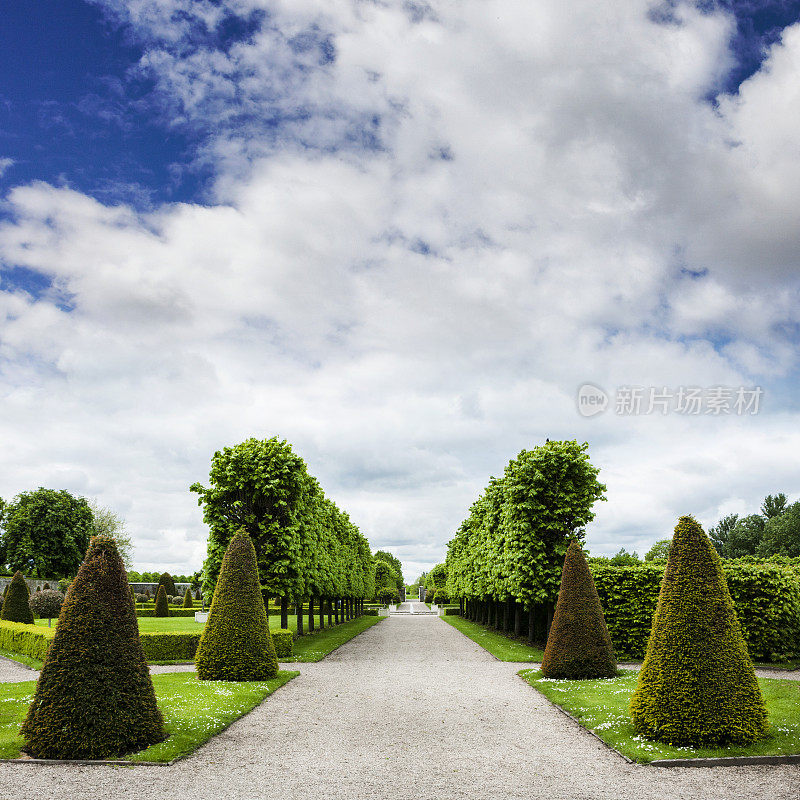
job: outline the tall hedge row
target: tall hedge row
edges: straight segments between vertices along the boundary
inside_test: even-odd
[[[204,564],[203,592],[209,597],[215,589],[225,551],[235,533],[241,529],[250,535],[256,550],[260,584],[265,596],[287,598],[319,597],[369,599],[374,595],[373,563],[369,544],[346,514],[325,496],[318,482],[310,475],[302,458],[294,453],[290,444],[275,437],[267,440],[252,439],[217,452],[213,455],[208,488],[196,483],[190,489],[198,494],[205,521],[210,527],[207,559]]]
[[[605,486],[597,481],[598,469],[590,464],[586,445],[571,441],[549,441],[529,451],[524,450],[506,466],[502,478],[492,477],[485,491],[472,506],[468,516],[449,543],[446,562],[447,590],[451,598],[479,598],[493,601],[514,601],[528,607],[537,604],[554,602],[559,590],[563,563],[570,538],[583,539],[585,525],[595,517],[592,508],[596,500],[604,499]]]
[[[751,657],[757,661],[778,661],[800,656],[800,572],[791,564],[750,559],[722,561],[722,568]],[[622,566],[591,564],[591,569],[612,641],[618,654],[641,659],[645,653],[664,571],[664,564],[649,564]]]

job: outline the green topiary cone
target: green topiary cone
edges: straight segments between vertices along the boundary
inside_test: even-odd
[[[165,738],[163,723],[140,640],[134,606],[129,591],[123,563],[112,537],[92,537],[85,559],[65,598],[54,637],[46,656],[31,705],[20,734],[28,741],[24,749],[34,757],[59,759],[66,758],[100,759],[140,750]]]
[[[728,743],[743,744],[765,737],[767,729],[766,709],[721,567],[720,559],[708,537],[692,516],[682,516],[675,529],[645,657],[631,705],[632,718],[637,731],[645,736],[679,746],[717,746]]]
[[[167,598],[165,589],[163,585],[159,585],[155,603],[154,617],[170,617],[169,608],[169,604]]]
[[[193,608],[193,603],[192,596],[190,588],[187,588],[184,598],[183,603],[183,608]]]
[[[21,572],[17,570],[7,587],[7,591],[0,615],[0,619],[13,622],[34,624],[34,617],[29,605],[30,592]]]
[[[197,650],[195,661],[198,678],[205,680],[251,681],[271,679],[277,675],[278,664],[261,593],[255,551],[252,541],[246,533],[239,531],[234,535],[226,551],[212,601],[208,620]]]
[[[617,674],[616,659],[595,585],[583,552],[574,539],[570,544],[565,557],[560,590],[540,670],[546,677],[575,679],[613,677]]]

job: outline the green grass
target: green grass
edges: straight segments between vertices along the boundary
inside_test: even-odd
[[[24,665],[36,670],[40,670],[42,662],[37,659],[32,658],[22,654],[10,652],[11,651],[0,650],[0,656]]]
[[[171,673],[152,676],[159,707],[162,712],[169,738],[163,742],[126,757],[130,761],[168,762],[190,753],[261,703],[267,696],[300,674],[293,671],[281,671],[275,679],[263,682],[250,682],[198,681],[193,673]],[[0,758],[17,758],[25,741],[17,734],[32,699],[36,684],[32,681],[13,684],[0,684]]]
[[[522,670],[519,675],[549,700],[567,711],[589,730],[597,734],[605,743],[634,761],[645,763],[658,759],[691,758],[713,758],[741,756],[783,755],[800,753],[800,682],[791,680],[758,678],[767,705],[770,727],[770,736],[747,746],[734,745],[716,748],[677,747],[646,739],[636,732],[630,719],[629,705],[631,696],[636,686],[637,671],[620,669],[618,678],[593,680],[564,680],[543,678],[540,671]]]
[[[457,615],[441,616],[442,621],[452,626],[485,649],[499,660],[509,662],[541,662],[543,655],[543,651],[536,647],[529,646],[526,641],[514,640],[491,628],[465,619]]]
[[[385,617],[362,616],[348,622],[301,637],[295,640],[293,646],[294,655],[290,658],[280,659],[284,662],[317,662],[342,645],[374,625],[386,619]]]

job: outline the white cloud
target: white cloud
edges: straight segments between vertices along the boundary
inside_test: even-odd
[[[730,18],[679,7],[680,24],[656,24],[647,17],[648,4],[439,2],[417,21],[401,3],[230,3],[243,14],[263,6],[270,14],[260,33],[224,53],[188,43],[176,7],[214,21],[221,12],[214,3],[118,3],[117,12],[133,19],[165,101],[183,122],[208,132],[201,155],[217,166],[213,205],[170,205],[144,215],[41,183],[15,188],[6,199],[14,220],[0,227],[0,261],[51,275],[54,287],[37,300],[19,290],[0,292],[1,430],[7,455],[0,466],[0,495],[50,482],[92,496],[123,514],[137,543],[137,564],[182,572],[201,564],[206,533],[188,484],[205,478],[213,450],[251,436],[281,435],[293,442],[330,495],[359,523],[373,545],[397,552],[409,574],[434,563],[480,489],[521,449],[550,438],[588,439],[610,489],[588,539],[593,550],[640,549],[667,534],[678,514],[693,510],[706,523],[733,506],[756,506],[765,493],[797,486],[795,414],[775,405],[748,419],[579,417],[573,399],[578,384],[663,386],[767,383],[790,376],[797,365],[791,331],[797,323],[797,180],[788,153],[798,96],[789,81],[800,36],[790,29],[764,69],[716,111],[704,99],[729,67]],[[381,147],[364,149],[352,136],[375,115]],[[337,60],[322,65],[316,43],[330,33]],[[297,36],[312,32],[309,48],[297,48]],[[262,123],[269,112],[280,118],[269,132]]]

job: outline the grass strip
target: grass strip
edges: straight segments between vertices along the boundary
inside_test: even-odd
[[[281,658],[281,663],[302,662],[315,662],[320,661],[336,649],[387,617],[362,616],[347,622],[306,635],[296,639],[293,644],[293,656],[289,658]]]
[[[275,679],[262,682],[198,681],[194,673],[168,673],[152,676],[158,704],[162,712],[169,738],[140,752],[123,757],[124,760],[166,763],[189,754],[253,709],[272,693],[298,675],[297,671],[281,671]],[[22,683],[0,684],[0,758],[17,758],[24,741],[18,732],[33,698],[36,682],[27,681]]]
[[[585,680],[548,679],[543,677],[540,671],[528,669],[517,673],[528,683],[553,703],[564,709],[611,747],[636,762],[645,763],[659,759],[692,758],[717,758],[741,756],[787,755],[800,753],[800,682],[781,679],[758,678],[769,715],[770,732],[769,737],[745,746],[734,745],[712,748],[678,747],[647,739],[636,732],[630,718],[629,703],[636,686],[637,671],[620,669],[618,677],[609,679]]]
[[[491,628],[456,615],[447,615],[439,618],[459,631],[485,649],[499,660],[507,662],[541,662],[544,652],[539,648],[528,645],[527,641],[515,640]]]

